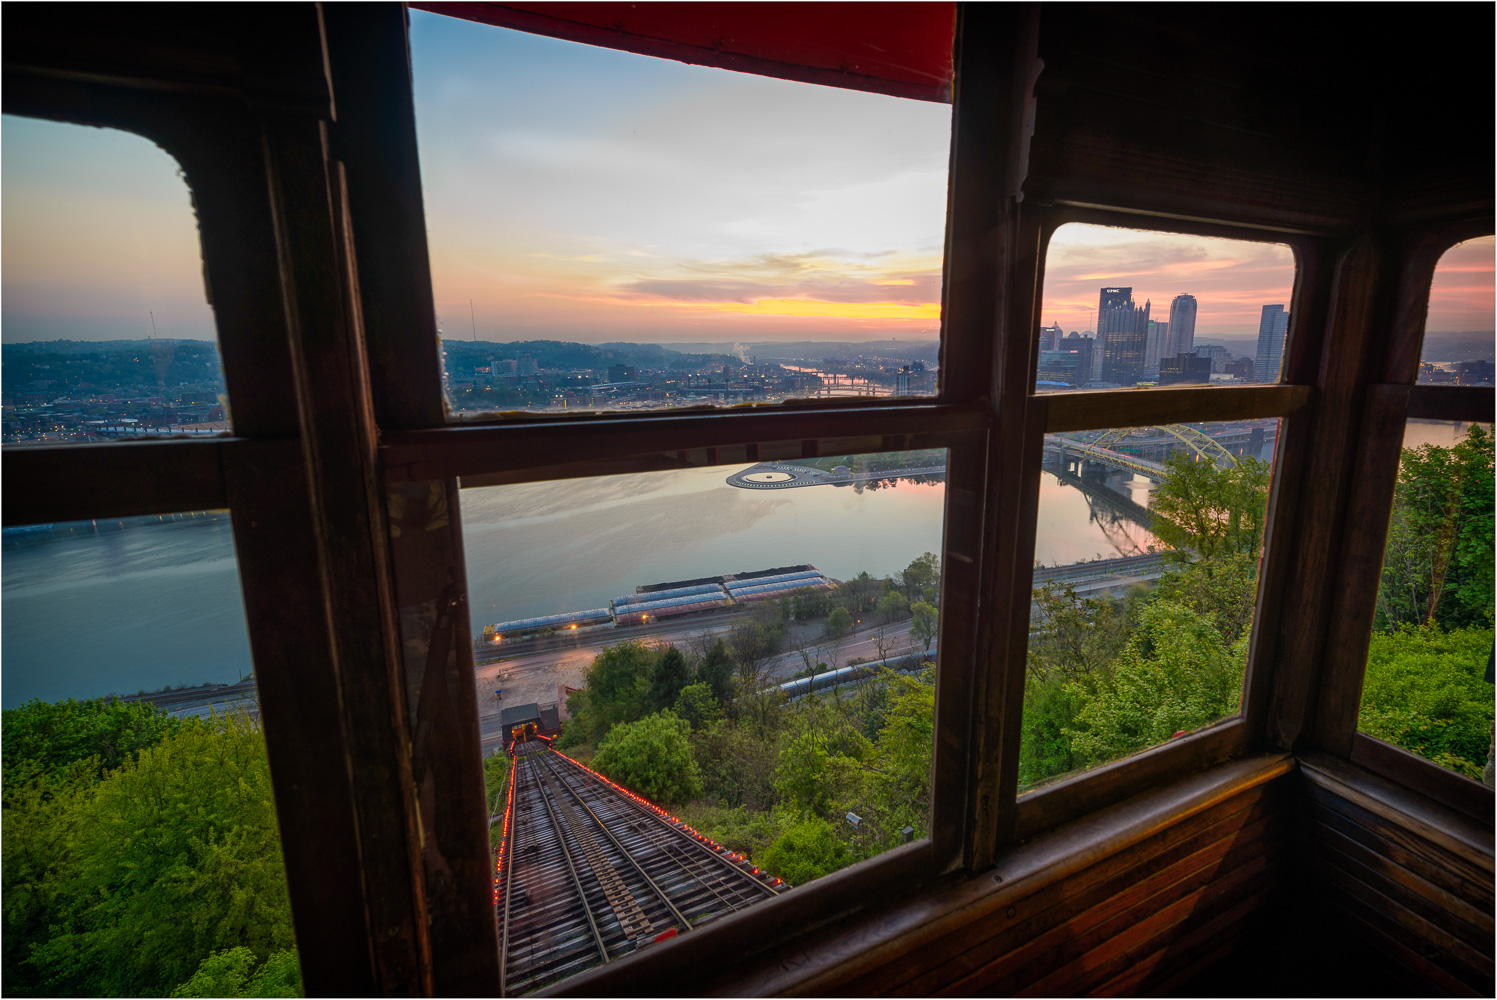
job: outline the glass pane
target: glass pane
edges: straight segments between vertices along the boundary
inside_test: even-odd
[[[414,90],[432,273],[451,413],[645,410],[849,396],[931,395],[937,389],[950,106],[780,80],[582,45],[413,10],[410,16]]]
[[[1494,297],[1494,254],[1497,250],[1497,237],[1484,237],[1459,244],[1442,255],[1433,276],[1417,382],[1424,384],[1492,385],[1494,380],[1494,339],[1494,319],[1497,315],[1497,301]]]
[[[1047,434],[1035,550],[1034,585],[1020,765],[1021,790],[1185,736],[1239,713],[1278,424],[1277,419]]]
[[[1359,717],[1360,730],[1492,786],[1494,555],[1493,441],[1491,424],[1412,420],[1407,423]]]
[[[231,430],[213,315],[205,300],[197,227],[191,196],[175,160],[150,141],[131,133],[9,116],[0,117],[3,158],[3,363],[3,442],[53,444],[117,440],[144,436],[221,434]]]
[[[228,514],[208,512],[5,528],[0,536],[5,569],[0,597],[3,636],[4,964],[7,991],[18,995],[167,996],[301,995],[301,979]]]
[[[1273,382],[1279,381],[1295,273],[1293,251],[1284,245],[1072,223],[1057,228],[1047,250],[1036,384],[1039,393],[1084,388]]]
[[[462,508],[485,752],[492,755],[490,791],[499,853],[496,901],[506,937],[506,989],[525,993],[609,957],[704,923],[928,832],[935,651],[947,453],[935,451],[846,456],[463,490]],[[627,895],[609,895],[607,865],[618,871]]]

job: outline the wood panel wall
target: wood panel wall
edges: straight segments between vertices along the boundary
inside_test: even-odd
[[[1305,932],[1332,927],[1341,940],[1345,962],[1377,969],[1393,992],[1414,995],[1493,996],[1494,895],[1493,828],[1330,755],[1314,754],[1302,758],[1296,836],[1297,895]]]
[[[1294,761],[1284,754],[1229,763],[1033,838],[1007,854],[993,871],[959,880],[801,939],[771,953],[746,956],[743,966],[696,983],[674,983],[672,989],[701,994],[879,996],[1136,994],[1178,988],[1255,939],[1260,923],[1281,909],[1291,851]]]

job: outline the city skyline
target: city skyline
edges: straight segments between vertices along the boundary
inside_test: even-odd
[[[939,334],[950,106],[739,74],[538,37],[413,10],[411,16],[418,128],[439,325],[448,337],[494,341],[553,339],[583,343],[934,340]],[[38,340],[215,339],[212,312],[206,304],[191,196],[174,159],[146,139],[123,132],[4,116],[3,339],[8,343]],[[1058,229],[1048,251],[1040,325],[1095,331],[1097,287],[1130,284],[1140,300],[1192,294],[1199,302],[1194,338],[1254,338],[1262,305],[1292,301],[1293,255],[1281,245],[1071,224]],[[1436,275],[1427,324],[1432,332],[1491,331],[1494,311],[1493,239],[1489,237],[1451,249]]]

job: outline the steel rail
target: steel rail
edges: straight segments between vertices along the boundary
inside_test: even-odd
[[[697,925],[728,913],[744,909],[780,893],[769,880],[769,876],[747,871],[742,863],[728,859],[708,847],[700,837],[664,820],[645,804],[569,758],[561,756],[574,766],[569,771],[579,781],[606,794],[599,800],[609,804],[613,812],[612,820],[625,822],[639,840],[631,846],[631,855],[641,848],[647,849],[645,865],[667,868],[682,884],[671,887],[671,892],[680,896],[678,909],[691,914]],[[620,810],[619,802],[627,803],[628,809]]]
[[[599,930],[569,848],[552,804],[538,781],[536,786],[559,845],[576,889],[580,903],[604,965],[610,961],[607,947]],[[533,769],[536,756],[545,756],[526,754],[526,759]]]
[[[770,898],[784,891],[765,881],[754,878],[737,864],[727,861],[708,850],[697,837],[662,820],[639,802],[615,792],[613,796],[649,822],[648,829],[668,835],[666,840],[653,839],[652,843],[658,846],[670,841],[678,841],[690,850],[674,856],[680,859],[684,854],[685,862],[697,870],[714,869],[720,873],[730,873],[740,879],[742,883],[768,894],[763,898]],[[578,764],[563,756],[588,780],[597,780]],[[722,899],[717,893],[692,871],[685,872]],[[742,903],[735,904],[723,899],[733,909],[741,908]]]
[[[596,781],[619,800],[624,802],[652,823],[654,828],[667,832],[693,849],[703,861],[722,871],[731,871],[747,883],[765,891],[772,897],[784,891],[761,879],[756,879],[737,862],[729,861],[707,849],[701,838],[662,820],[641,802],[620,793],[600,781],[595,774],[565,754],[556,754],[579,771],[579,776],[588,781]]]
[[[650,888],[680,922],[684,929],[690,930],[693,926],[675,905],[667,893],[659,887],[632,855],[617,839],[578,792],[561,776],[562,772],[557,768],[552,760],[552,751],[539,755],[545,761],[549,770],[560,779],[560,783],[597,824],[598,828],[643,879]]]
[[[728,899],[702,877],[703,861],[718,861],[704,853],[694,858],[668,833],[681,833],[665,826],[638,803],[618,794],[612,789],[599,785],[608,794],[609,802],[624,802],[647,822],[643,825],[631,824],[631,828],[640,834],[648,844],[660,850],[661,854],[673,863],[681,874],[694,881],[731,911],[740,908],[741,903]],[[570,787],[570,781],[563,776],[562,782]],[[582,780],[590,780],[589,775]]]
[[[505,867],[504,878],[504,897],[503,930],[501,938],[500,973],[502,982],[507,966],[508,952],[511,924],[511,908],[514,862],[513,856],[519,827],[509,825],[517,819],[514,812],[516,795],[519,778],[519,755],[511,755],[511,769],[508,800],[505,817],[506,827],[503,833],[504,841],[501,846],[502,860]]]

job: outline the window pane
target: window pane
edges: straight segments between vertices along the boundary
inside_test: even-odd
[[[701,67],[522,33],[413,10],[410,15],[414,89],[432,271],[450,409],[457,416],[509,410],[547,412],[652,409],[850,396],[932,395],[936,390],[951,107]]]
[[[1407,424],[1359,717],[1360,730],[1491,786],[1491,730],[1494,712],[1493,664],[1493,444],[1491,424],[1412,420]]]
[[[1497,238],[1486,237],[1459,244],[1442,255],[1433,276],[1417,382],[1426,384],[1493,385],[1494,378],[1494,322],[1497,306],[1494,302],[1494,252],[1497,248]]]
[[[300,995],[301,984],[276,818],[227,513],[195,513],[6,528],[3,532],[3,739],[5,974],[8,992],[66,995]]]
[[[0,141],[4,142],[3,201],[3,440],[7,443],[71,443],[115,440],[150,435],[205,435],[231,430],[213,316],[205,300],[197,227],[191,196],[175,161],[151,142],[132,133],[8,116],[0,117]]]
[[[1020,767],[1021,790],[1060,776],[1104,764],[1191,733],[1239,713],[1278,422],[1263,420],[1135,428],[1047,435],[1036,538],[1034,584]]]
[[[1056,230],[1047,249],[1036,382],[1037,391],[1184,384],[1224,384],[1279,381],[1295,273],[1293,252],[1285,245],[1068,223]]]
[[[847,456],[464,490],[462,514],[479,671],[478,683],[498,860],[496,902],[507,937],[506,988],[526,992],[670,932],[687,930],[928,832],[935,640],[944,506],[945,450]],[[618,869],[628,896],[612,895],[594,863]],[[673,914],[622,855],[631,856],[681,912]],[[595,770],[648,803],[610,794]],[[517,735],[512,806],[506,748]]]

